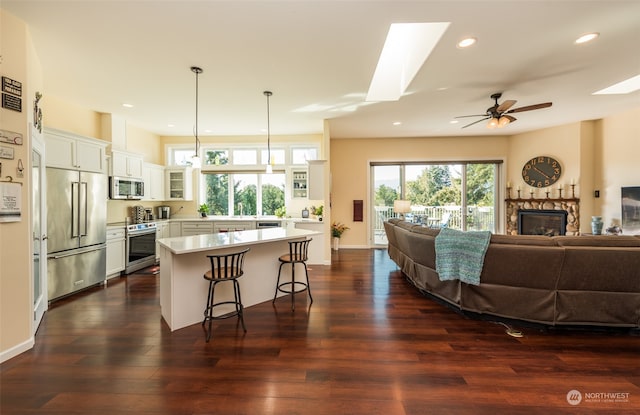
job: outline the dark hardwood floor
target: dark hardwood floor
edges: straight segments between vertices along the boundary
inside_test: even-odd
[[[0,365],[0,413],[4,415],[37,414],[147,415],[228,414],[383,414],[486,415],[509,414],[640,414],[640,335],[625,331],[548,330],[519,326],[525,335],[519,339],[506,335],[503,325],[468,318],[418,293],[402,276],[384,250],[342,250],[335,254],[333,266],[310,266],[314,303],[307,308],[308,296],[299,293],[293,314],[287,297],[248,308],[244,313],[248,331],[245,335],[234,318],[215,322],[212,341],[205,344],[204,332],[199,324],[171,333],[160,318],[158,276],[144,272],[110,281],[107,287],[96,288],[52,304],[37,334],[35,348]],[[583,400],[576,406],[568,404],[567,396],[571,390],[579,391]]]

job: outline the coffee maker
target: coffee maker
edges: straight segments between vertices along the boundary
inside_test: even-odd
[[[170,217],[170,207],[168,206],[160,206],[158,207],[157,208],[157,219],[161,220],[164,219],[169,219]]]

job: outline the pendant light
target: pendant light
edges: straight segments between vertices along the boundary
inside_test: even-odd
[[[201,168],[202,163],[199,155],[199,149],[198,126],[198,77],[203,71],[200,67],[192,66],[191,71],[195,73],[196,78],[195,87],[195,125],[194,129],[195,139],[195,153],[191,160],[191,164],[193,168],[197,169]]]
[[[267,99],[267,152],[267,162],[266,173],[270,175],[273,171],[272,161],[270,149],[270,110],[269,99],[272,95],[272,91],[264,91],[263,93]]]

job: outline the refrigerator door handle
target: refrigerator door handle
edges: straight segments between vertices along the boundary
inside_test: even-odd
[[[87,182],[80,182],[79,205],[79,236],[81,237],[87,235],[88,218],[87,217],[88,210],[87,201]]]
[[[71,182],[72,189],[71,194],[71,238],[79,238],[79,219],[78,221],[79,213],[79,207],[78,203],[79,199],[79,182]]]
[[[67,251],[59,253],[52,254],[47,256],[48,259],[59,259],[75,255],[106,249],[106,243],[96,245],[89,247]]]

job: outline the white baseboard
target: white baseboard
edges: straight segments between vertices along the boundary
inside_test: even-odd
[[[31,349],[35,343],[33,335],[28,340],[9,349],[4,351],[0,352],[0,364],[22,353]]]

